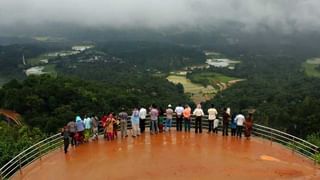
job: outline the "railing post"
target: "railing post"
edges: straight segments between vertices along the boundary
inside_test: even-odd
[[[292,143],[293,147],[292,150],[292,154],[294,154],[295,150],[295,141],[293,136],[292,139]]]
[[[41,145],[38,146],[39,156],[40,161],[42,158],[42,154]]]
[[[3,178],[1,168],[0,171],[0,180],[4,179]]]
[[[317,148],[314,152],[314,165],[317,165],[317,161],[316,156],[319,152]]]
[[[63,149],[64,143],[61,143],[60,147],[60,151],[64,150]]]
[[[21,157],[19,155],[19,168],[20,174],[22,174],[22,170]]]
[[[270,131],[270,143],[272,146],[273,138],[273,133],[274,132]]]

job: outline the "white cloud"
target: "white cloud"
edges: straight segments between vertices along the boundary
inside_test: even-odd
[[[316,30],[320,29],[320,22],[318,18],[320,17],[320,0],[0,0],[0,25],[10,25],[22,23],[33,24],[42,24],[54,22],[63,23],[74,23],[87,26],[130,27],[142,26],[143,27],[154,28],[169,27],[175,25],[190,27],[207,26],[230,21],[244,24],[246,29],[254,29],[262,25],[285,31],[291,31],[296,30],[300,31],[307,30]]]

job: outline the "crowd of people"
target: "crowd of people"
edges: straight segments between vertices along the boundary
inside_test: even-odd
[[[128,122],[131,121],[131,136],[135,138],[141,134],[145,133],[146,127],[146,121],[147,117],[150,117],[150,133],[154,134],[171,131],[174,116],[176,120],[176,131],[183,131],[183,125],[185,132],[190,132],[192,119],[194,119],[195,127],[195,133],[202,133],[203,128],[202,121],[205,114],[200,104],[199,103],[192,113],[191,106],[187,105],[183,106],[180,104],[173,109],[171,104],[168,105],[166,109],[159,108],[153,104],[148,110],[143,107],[133,109],[130,115],[130,117],[123,107],[119,115],[112,112],[105,114],[100,118],[96,116],[84,116],[82,120],[81,116],[76,116],[75,120],[68,123],[62,130],[62,135],[64,139],[64,150],[67,154],[70,141],[73,146],[88,142],[90,140],[98,140],[99,127],[101,129],[106,140],[111,141],[118,138],[118,130],[120,129],[121,138],[125,138],[128,137]],[[213,133],[217,134],[220,122],[222,119],[222,136],[228,136],[229,132],[229,128],[231,128],[231,136],[241,138],[244,130],[244,134],[247,139],[249,139],[251,135],[253,123],[253,119],[252,112],[249,112],[246,118],[241,112],[237,113],[231,113],[231,108],[224,108],[221,114],[221,119],[218,118],[218,111],[213,104],[207,111],[208,119],[208,133]]]

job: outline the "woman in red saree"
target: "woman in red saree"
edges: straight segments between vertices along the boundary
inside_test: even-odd
[[[249,141],[252,132],[253,124],[253,114],[251,113],[249,113],[249,115],[246,119],[244,123],[245,127],[245,136]]]

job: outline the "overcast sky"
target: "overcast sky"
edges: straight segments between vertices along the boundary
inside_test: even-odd
[[[132,27],[141,27],[156,28],[176,26],[194,27],[209,26],[231,21],[245,24],[244,29],[252,30],[261,25],[284,31],[291,31],[320,30],[320,0],[0,0],[0,26],[28,23],[33,25],[49,23],[74,23],[86,26],[101,26],[125,28]]]

